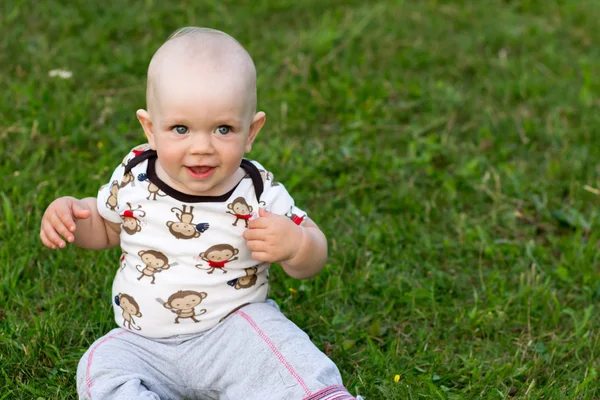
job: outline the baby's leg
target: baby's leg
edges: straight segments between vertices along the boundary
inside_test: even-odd
[[[312,343],[307,335],[281,313],[273,302],[267,302],[248,305],[237,311],[202,337],[201,349],[205,354],[196,354],[196,366],[190,359],[185,361],[195,373],[188,377],[191,387],[200,375],[212,390],[220,392],[220,400],[243,400],[326,399],[354,399],[343,385],[339,371],[335,364]],[[190,347],[190,353],[195,351]]]
[[[77,373],[77,387],[79,399],[99,400],[108,399],[136,399],[153,400],[182,398],[169,383],[170,355],[170,346],[143,337],[121,328],[117,328],[95,342],[91,346],[80,360]]]

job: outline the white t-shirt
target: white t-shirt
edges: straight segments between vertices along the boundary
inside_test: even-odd
[[[258,163],[244,159],[240,166],[248,173],[233,190],[220,196],[195,196],[182,193],[167,185],[157,177],[155,170],[156,153],[145,144],[134,148],[114,171],[109,183],[99,190],[97,201],[98,212],[107,220],[121,225],[120,242],[122,254],[112,287],[113,307],[117,324],[144,336],[158,338],[205,331],[213,327],[234,310],[248,303],[265,301],[269,290],[268,264],[254,261],[242,235],[246,229],[248,221],[258,216],[258,208],[262,207],[273,213],[287,216],[299,225],[306,219],[306,213],[297,208],[284,186],[274,181],[273,176]]]

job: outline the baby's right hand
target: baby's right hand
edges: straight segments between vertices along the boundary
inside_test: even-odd
[[[52,249],[56,249],[57,247],[64,248],[66,244],[59,235],[69,242],[73,242],[75,238],[73,234],[76,228],[75,220],[80,219],[85,219],[91,217],[91,211],[85,201],[79,200],[72,197],[62,197],[55,200],[49,205],[44,214],[41,222],[40,237],[44,245]]]

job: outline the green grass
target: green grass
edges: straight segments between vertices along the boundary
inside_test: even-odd
[[[251,155],[272,170],[329,237],[330,259],[322,274],[309,281],[294,281],[274,267],[272,294],[289,317],[309,333],[316,344],[338,363],[349,391],[374,399],[459,399],[463,398],[592,399],[599,398],[600,205],[600,46],[600,2],[579,0],[393,1],[183,1],[5,1],[0,4],[0,237],[0,399],[74,399],[76,362],[92,341],[114,327],[108,297],[118,251],[90,252],[72,248],[50,252],[37,238],[44,208],[58,195],[93,196],[123,153],[144,139],[134,111],[144,106],[144,74],[151,55],[171,31],[186,24],[219,28],[240,39],[255,59],[259,75],[259,105],[269,118]],[[58,68],[73,71],[72,79],[49,78],[48,71]]]

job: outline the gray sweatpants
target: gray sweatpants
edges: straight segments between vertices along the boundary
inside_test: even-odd
[[[210,330],[201,334],[179,336],[163,339],[150,339],[121,328],[115,329],[93,343],[80,361],[77,373],[77,387],[80,399],[100,400],[167,399],[177,400],[190,399],[268,400],[287,399],[354,399],[343,386],[341,376],[335,364],[312,343],[307,335],[281,313],[275,302],[270,301],[248,305],[233,313],[222,322]]]

